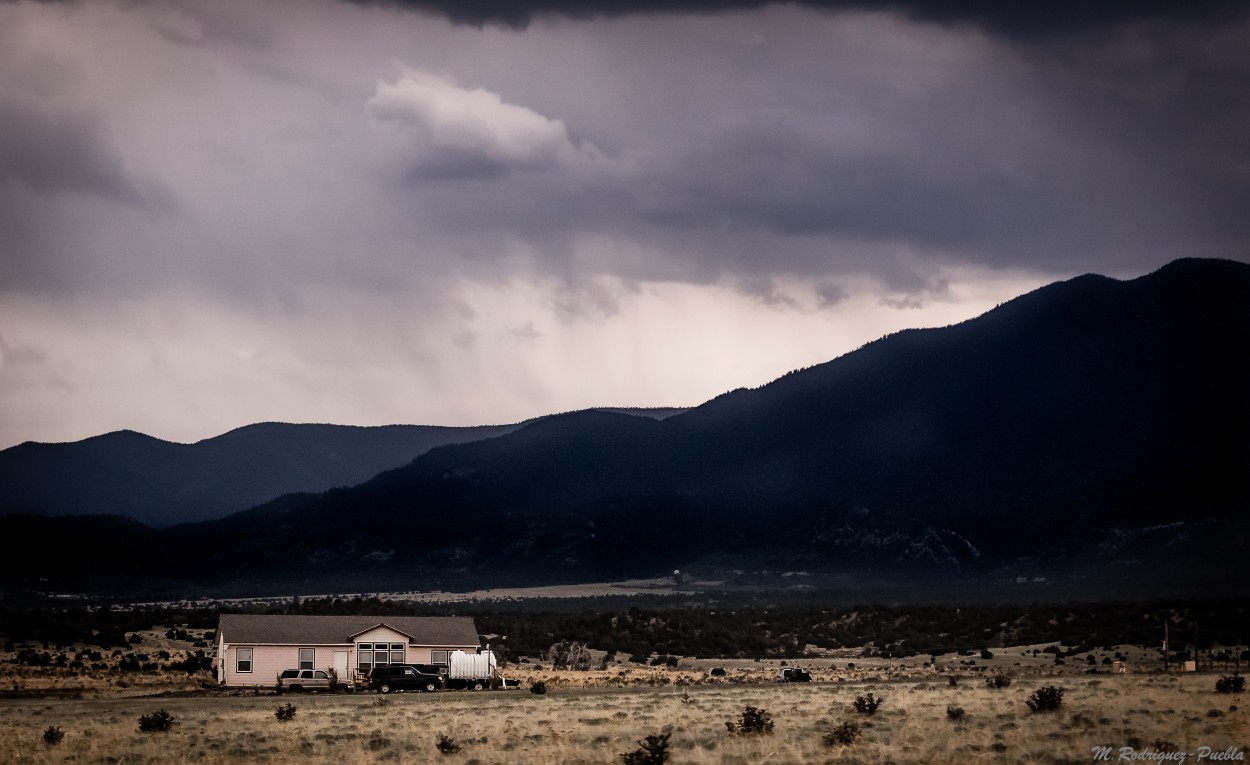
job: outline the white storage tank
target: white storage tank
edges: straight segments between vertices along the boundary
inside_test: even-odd
[[[447,677],[447,688],[466,687],[478,690],[488,687],[491,678],[498,668],[493,652],[487,650],[474,654],[467,653],[462,650],[457,650],[450,653]]]

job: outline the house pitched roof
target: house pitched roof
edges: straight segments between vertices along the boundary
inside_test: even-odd
[[[343,616],[220,614],[218,632],[224,640],[231,644],[347,644],[353,642],[353,637],[380,625],[384,625],[410,637],[413,644],[435,646],[476,647],[480,644],[473,619],[466,617],[371,616]]]

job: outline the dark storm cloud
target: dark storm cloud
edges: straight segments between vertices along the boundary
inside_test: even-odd
[[[1185,23],[1222,22],[1245,13],[1245,3],[1240,0],[1213,0],[1209,2],[1186,2],[1175,0],[1109,0],[1101,3],[1084,0],[1028,0],[1024,2],[1003,2],[996,0],[799,0],[796,5],[828,11],[896,11],[916,20],[946,24],[972,24],[995,32],[1025,38],[1108,28],[1131,22],[1167,20]],[[475,25],[496,24],[523,29],[538,17],[551,16],[579,19],[609,18],[640,14],[712,13],[763,8],[774,3],[764,0],[521,0],[359,0],[360,4],[402,7],[443,16],[456,23]]]
[[[140,207],[160,206],[163,200],[131,178],[101,123],[86,115],[70,113],[55,114],[35,106],[0,97],[0,181],[15,182],[41,194],[67,191],[105,197]]]
[[[911,65],[881,70],[852,58],[810,66],[803,81],[805,105],[796,110],[780,99],[754,102],[755,111],[718,119],[720,125],[651,167],[634,208],[655,228],[704,233],[716,243],[696,257],[730,273],[779,272],[818,275],[836,258],[842,266],[867,267],[891,279],[886,262],[851,261],[856,243],[898,244],[913,252],[956,253],[967,262],[1059,272],[1090,268],[1116,272],[1155,266],[1182,252],[1243,259],[1250,223],[1250,59],[1244,46],[1247,24],[1201,31],[1158,24],[1126,29],[1095,44],[1065,41],[1004,44],[957,37],[966,52],[959,60],[919,59]],[[826,241],[821,249],[779,248],[713,238],[719,232]],[[784,63],[768,73],[782,93],[787,81]],[[768,92],[745,81],[742,92]]]
[[[0,2],[0,418],[5,438],[72,439],[124,426],[192,440],[260,419],[366,422],[503,422],[587,405],[694,402],[822,360],[904,326],[951,324],[1049,280],[1091,271],[1129,277],[1181,256],[1246,257],[1250,217],[1250,25],[1239,3],[937,3],[873,0],[815,2],[461,2],[90,0],[62,4]],[[152,212],[161,198],[177,199],[177,210]]]

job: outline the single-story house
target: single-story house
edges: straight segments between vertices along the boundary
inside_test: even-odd
[[[280,672],[289,669],[334,670],[343,683],[362,678],[372,667],[393,664],[447,664],[451,651],[478,652],[480,645],[474,622],[468,617],[267,615],[244,614],[221,614],[216,639],[216,664],[219,684],[230,687],[273,686]]]

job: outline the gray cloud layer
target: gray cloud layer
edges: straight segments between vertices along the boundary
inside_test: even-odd
[[[1199,24],[1220,23],[1245,15],[1244,3],[1228,0],[1199,3],[1170,0],[1111,0],[1096,3],[1083,0],[1055,0],[1020,2],[997,2],[986,0],[799,0],[796,5],[824,11],[895,12],[919,21],[946,24],[971,24],[1016,37],[1035,37],[1105,29],[1138,21],[1166,21]],[[775,0],[527,0],[516,2],[501,0],[359,0],[363,3],[408,8],[442,16],[461,24],[495,24],[523,28],[542,16],[589,20],[644,14],[709,14],[758,9],[774,4]]]
[[[465,422],[519,418],[580,403],[683,403],[831,356],[882,328],[887,314],[907,313],[907,323],[952,320],[942,306],[994,304],[1008,287],[1090,271],[1132,276],[1184,255],[1248,258],[1250,219],[1250,23],[1235,4],[1112,3],[1059,5],[878,3],[744,4],[649,5],[645,3],[404,4],[424,13],[330,0],[263,3],[153,1],[0,5],[0,333],[8,343],[0,368],[0,424],[46,422],[110,379],[121,403],[142,374],[168,398],[163,416],[189,423],[239,418]],[[768,346],[740,346],[755,326],[795,339]],[[601,349],[625,347],[639,354],[620,369]],[[592,399],[608,376],[621,381],[610,401]]]

